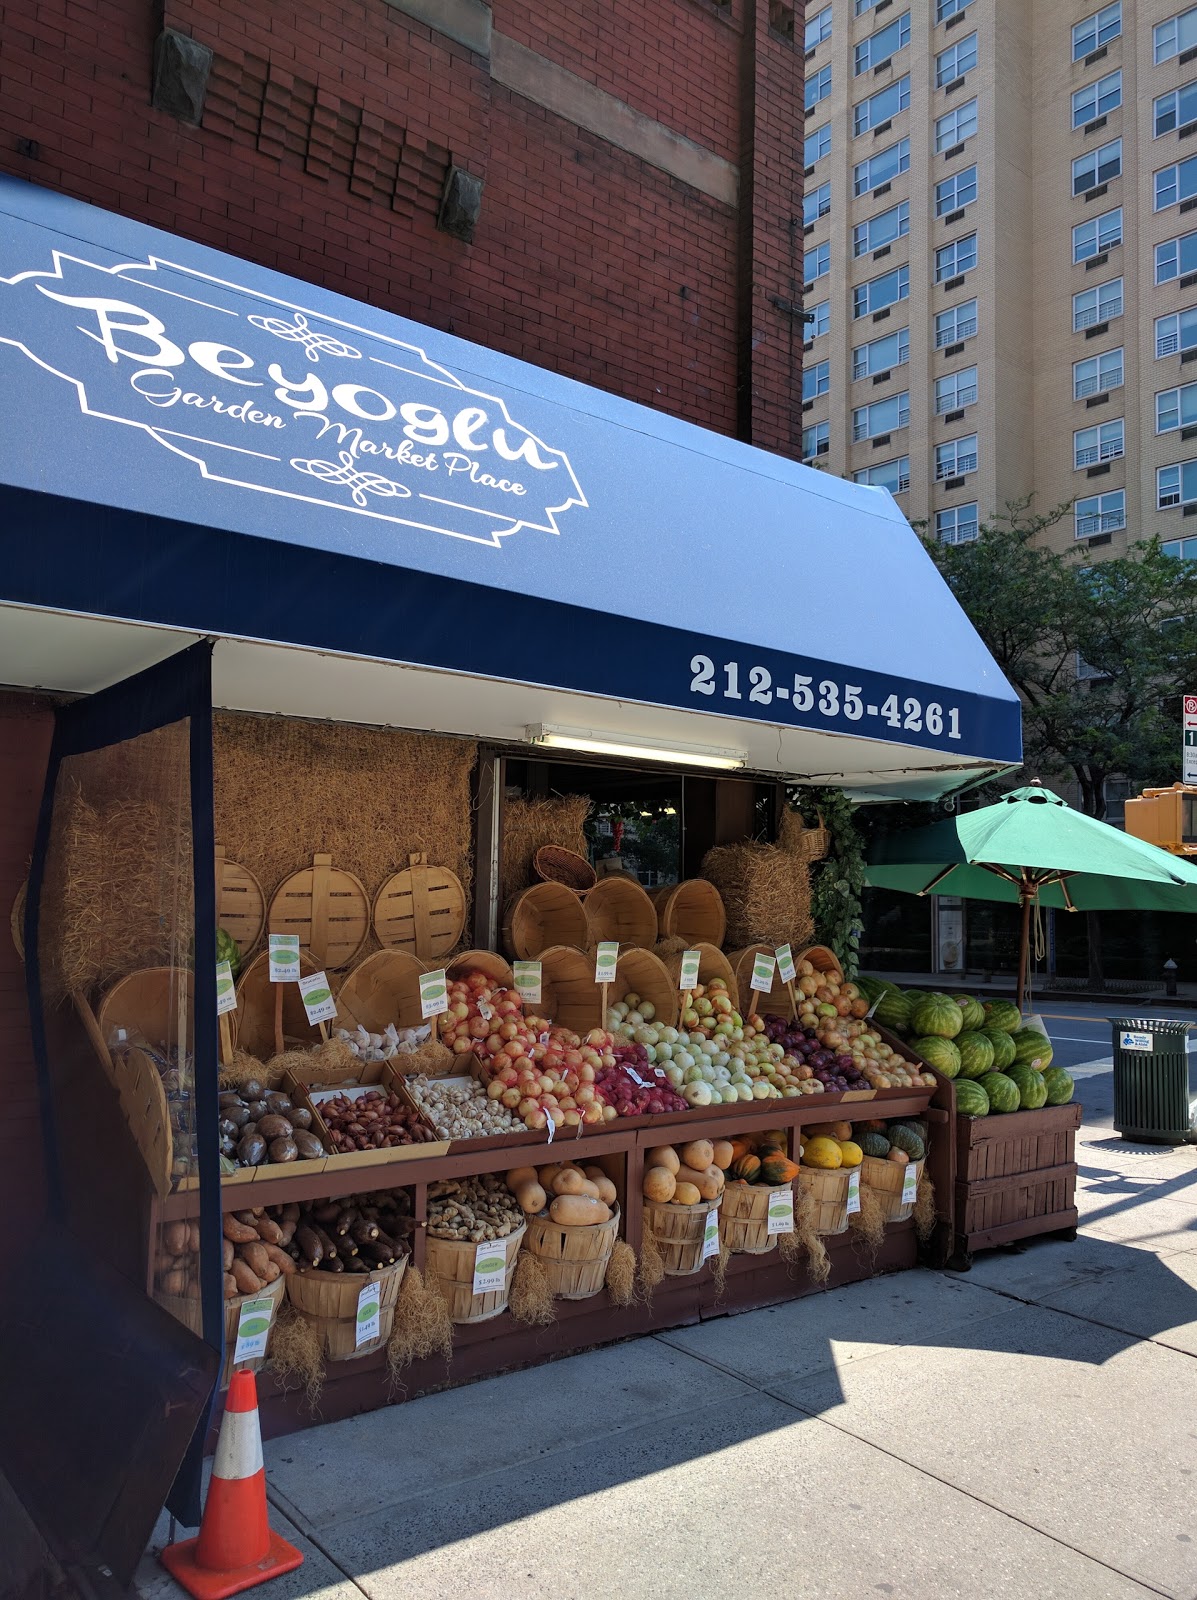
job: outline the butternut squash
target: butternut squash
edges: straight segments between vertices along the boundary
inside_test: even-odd
[[[617,1200],[617,1191],[615,1185],[606,1175],[601,1168],[592,1166],[585,1169],[585,1174],[588,1180],[594,1184],[601,1199],[610,1206],[614,1206]]]
[[[589,1195],[598,1199],[598,1188],[576,1168],[565,1168],[554,1181],[552,1187],[554,1195]]]
[[[534,1177],[517,1185],[514,1190],[515,1197],[521,1208],[527,1214],[537,1214],[545,1208],[548,1198],[545,1190]]]
[[[713,1144],[713,1164],[725,1172],[735,1158],[735,1147],[732,1141],[724,1140],[715,1140]]]
[[[530,1166],[512,1168],[506,1172],[506,1178],[507,1187],[514,1193],[522,1184],[539,1181],[536,1169]]]
[[[701,1172],[713,1164],[714,1150],[712,1142],[708,1140],[698,1140],[683,1145],[678,1152],[682,1166]]]
[[[695,1205],[701,1202],[702,1197],[700,1192],[696,1186],[688,1181],[677,1183],[673,1197],[674,1203],[685,1205]]]
[[[642,1188],[644,1197],[652,1201],[663,1203],[671,1201],[675,1197],[676,1181],[673,1171],[664,1166],[655,1166],[647,1169],[644,1174]]]
[[[675,1149],[669,1145],[650,1149],[646,1152],[645,1161],[645,1168],[663,1167],[675,1175],[681,1164],[679,1157]]]
[[[551,1202],[549,1215],[552,1221],[563,1227],[598,1225],[609,1220],[612,1214],[609,1207],[599,1199],[586,1195],[568,1194],[558,1196]]]

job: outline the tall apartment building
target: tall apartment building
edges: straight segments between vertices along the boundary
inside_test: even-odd
[[[1197,250],[1197,150],[1185,140],[1197,132],[1197,9],[1162,0],[958,0],[811,0],[806,21],[805,306],[815,317],[806,330],[803,455],[829,471],[890,488],[908,517],[951,542],[975,537],[977,522],[1032,494],[1036,511],[1072,501],[1072,510],[1047,537],[1060,549],[1083,541],[1096,554],[1118,553],[1128,541],[1157,532],[1173,553],[1197,556],[1197,526],[1183,521],[1197,510],[1197,365]]]

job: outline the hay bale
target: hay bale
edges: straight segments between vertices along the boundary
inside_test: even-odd
[[[743,843],[713,847],[703,858],[701,872],[719,891],[727,913],[726,948],[736,950],[758,942],[775,945],[788,942],[796,951],[812,941],[814,928],[811,912],[809,870],[806,862],[785,849],[769,844]]]
[[[501,847],[501,903],[506,904],[509,899],[533,881],[532,861],[536,851],[545,845],[557,845],[587,858],[588,848],[583,826],[593,804],[587,796],[566,795],[540,799],[512,799],[504,807]]]

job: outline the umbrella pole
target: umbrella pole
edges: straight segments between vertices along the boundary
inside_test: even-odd
[[[1033,893],[1024,886],[1020,886],[1020,897],[1022,910],[1018,982],[1018,1002],[1020,1013],[1024,1012],[1029,955],[1030,923]]]

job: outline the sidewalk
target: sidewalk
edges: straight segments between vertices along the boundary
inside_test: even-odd
[[[305,1567],[262,1592],[275,1600],[318,1595],[323,1600],[446,1600],[466,1593],[480,1600],[703,1600],[722,1592],[749,1599],[885,1595],[901,1600],[1197,1598],[1197,1150],[1126,1145],[1107,1128],[1087,1122],[1079,1141],[1081,1237],[983,1256],[966,1276],[915,1271],[563,1360],[276,1441],[265,1448],[274,1526],[306,1551]],[[148,1555],[137,1579],[144,1600],[176,1600],[181,1593]]]

